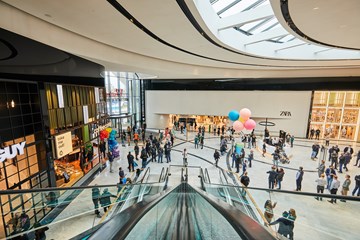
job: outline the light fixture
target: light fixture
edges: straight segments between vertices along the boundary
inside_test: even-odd
[[[10,105],[13,109],[15,107],[15,103],[13,99],[10,104]]]
[[[318,10],[320,8],[318,7],[314,7],[313,10]]]

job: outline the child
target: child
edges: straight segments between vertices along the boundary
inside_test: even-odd
[[[263,146],[263,150],[262,148],[263,151],[262,156],[265,157],[266,149],[266,144],[264,141]]]

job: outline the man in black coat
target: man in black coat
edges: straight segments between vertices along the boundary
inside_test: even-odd
[[[130,151],[127,156],[128,164],[128,166],[129,172],[133,172],[134,170],[134,157],[131,153]]]
[[[274,189],[274,186],[277,175],[276,168],[274,165],[271,170],[271,171],[266,172],[269,174],[268,181],[269,185],[269,189]]]

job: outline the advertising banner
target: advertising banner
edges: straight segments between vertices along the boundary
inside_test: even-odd
[[[72,142],[71,131],[55,136],[55,141],[56,155],[58,159],[64,156],[73,151],[72,144]]]

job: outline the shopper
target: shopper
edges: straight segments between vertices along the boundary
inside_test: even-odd
[[[299,170],[296,175],[296,191],[301,191],[301,187],[303,186],[301,186],[303,178],[304,173],[303,168],[304,167],[299,167]]]
[[[250,150],[250,152],[248,156],[249,168],[253,167],[252,166],[252,160],[254,159],[254,155],[253,150]]]
[[[279,160],[280,160],[280,156],[276,150],[272,153],[273,159],[273,165],[277,167],[275,168],[278,168]]]
[[[352,190],[352,195],[353,197],[356,193],[357,190],[357,196],[360,196],[360,175],[356,175],[354,179],[355,179],[355,187],[353,191]]]
[[[111,150],[110,152],[109,150],[108,154],[108,158],[110,165],[110,173],[113,173],[113,164],[114,158]]]
[[[289,239],[292,240],[294,239],[294,231],[293,233],[294,228],[294,224],[297,217],[296,212],[294,209],[290,208],[289,213],[288,219],[291,221],[290,228],[290,230]]]
[[[135,156],[136,160],[138,160],[139,150],[140,152],[139,147],[137,143],[134,147]]]
[[[158,152],[158,163],[163,163],[163,157],[164,149],[160,146],[159,145]]]
[[[289,214],[288,212],[284,211],[282,215],[283,216],[279,218],[275,221],[268,224],[271,225],[279,224],[279,225],[277,233],[285,237],[288,237],[286,236],[290,235],[290,228],[291,222],[288,218]],[[279,239],[281,239],[280,237]]]
[[[336,174],[336,172],[332,165],[330,165],[329,168],[326,169],[325,174],[327,178],[327,189],[330,190],[330,186],[333,179],[333,176],[337,175]]]
[[[131,153],[130,151],[127,156],[128,164],[128,166],[129,172],[133,172],[134,170],[134,157]]]
[[[187,149],[185,148],[182,153],[183,159],[183,165],[186,166],[188,165],[188,161],[187,160],[188,156]]]
[[[95,187],[93,188],[92,189],[92,199],[94,206],[96,216],[99,218],[101,217],[100,212],[98,209],[99,205],[100,191],[100,189],[96,187]]]
[[[318,169],[318,176],[320,177],[325,171],[325,161],[323,160],[322,159],[321,163],[317,169]]]
[[[243,185],[242,191],[242,195],[245,196],[246,194],[245,188],[248,187],[248,186],[250,182],[250,178],[248,177],[248,173],[246,172],[244,172],[240,179],[240,181]]]
[[[357,154],[356,164],[353,166],[357,166],[360,161],[360,149]],[[360,163],[358,167],[360,168]]]
[[[36,228],[35,233],[35,240],[46,240],[46,236],[45,231],[49,230],[49,227],[46,226],[42,226],[39,222],[36,222],[33,227],[35,230]]]
[[[268,179],[269,189],[274,189],[274,186],[277,175],[276,169],[275,165],[274,167],[273,165],[271,170],[267,172],[269,174]]]
[[[105,188],[102,195],[101,195],[100,199],[100,203],[104,210],[104,212],[107,212],[108,208],[111,204],[111,200],[110,197],[116,198],[117,196],[110,193],[108,189],[109,188]]]
[[[266,149],[266,144],[264,140],[262,148],[262,157],[265,157]]]
[[[218,166],[218,163],[220,156],[219,152],[215,149],[214,155],[213,155],[215,162],[215,166]]]
[[[330,193],[334,195],[336,195],[339,187],[340,187],[340,181],[339,181],[337,176],[335,175],[333,178],[330,188]],[[336,203],[336,199],[332,199],[330,200],[327,201],[331,203]]]
[[[105,154],[106,150],[106,144],[104,140],[101,140],[100,145],[99,143],[100,157],[103,157],[104,160],[106,157],[106,152]]]
[[[290,139],[291,148],[293,148],[294,139],[295,139],[293,134]]]
[[[277,170],[277,178],[276,176],[277,184],[278,188],[277,189],[281,190],[281,183],[283,180],[283,179],[285,172],[283,168],[279,168],[281,169]]]
[[[273,210],[276,207],[277,203],[277,202],[272,203],[272,201],[271,200],[267,200],[264,205],[265,210],[264,212],[264,216],[267,222],[263,223],[266,225],[270,223],[271,222],[274,215]]]
[[[167,163],[171,162],[171,149],[169,145],[165,145],[165,155],[167,162]]]
[[[140,157],[142,160],[142,169],[145,169],[147,164],[147,160],[148,156],[146,151],[144,147],[142,147],[142,151],[141,152]]]
[[[346,175],[345,177],[345,181],[343,182],[341,194],[344,196],[347,196],[347,192],[348,194],[350,183],[351,185],[350,175]],[[341,199],[340,201],[342,202],[346,202],[346,200]]]
[[[317,180],[314,181],[317,182],[317,193],[320,194],[320,193],[323,194],[324,192],[325,187],[327,184],[327,182],[325,178],[325,174],[321,174]],[[321,200],[322,202],[322,197],[315,197],[316,200]]]
[[[195,147],[196,150],[199,146],[199,135],[195,135],[194,141]]]

